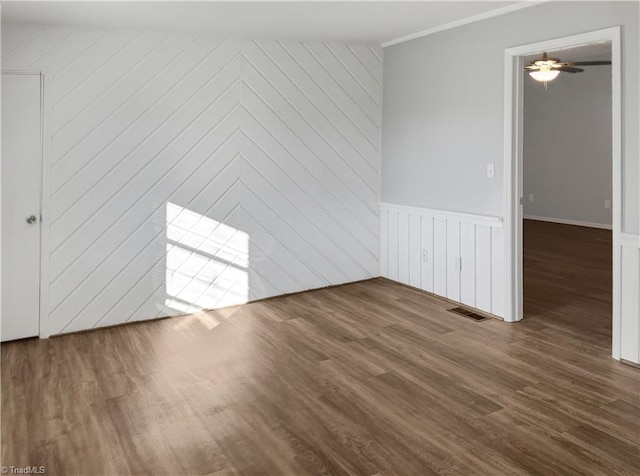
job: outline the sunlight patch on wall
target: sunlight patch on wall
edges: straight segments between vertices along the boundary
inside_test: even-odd
[[[249,296],[248,270],[249,262],[249,235],[223,223],[175,204],[168,202],[166,208],[167,257],[166,264],[166,306],[182,313],[193,313],[206,309],[212,309],[246,303]]]

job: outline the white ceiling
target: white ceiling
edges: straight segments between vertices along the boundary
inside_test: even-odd
[[[211,1],[189,2],[2,2],[2,22],[98,27],[104,28],[152,30],[213,35],[221,37],[237,37],[349,41],[383,43],[471,17],[514,6],[517,1],[439,1],[407,2],[403,1],[329,2],[290,1],[286,2],[215,2]]]

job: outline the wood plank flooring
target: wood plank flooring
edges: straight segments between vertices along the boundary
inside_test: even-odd
[[[568,261],[567,271],[546,269],[545,260],[571,250],[560,237],[550,245],[543,229],[526,224],[526,320],[512,325],[493,319],[477,322],[445,311],[453,305],[414,289],[382,279],[303,293],[218,311],[42,340],[29,340],[2,345],[2,465],[45,465],[48,474],[242,474],[471,475],[570,474],[637,475],[640,462],[640,371],[611,360],[605,291],[598,295],[604,266]],[[600,237],[584,246],[598,248]]]
[[[601,349],[606,353],[611,354],[612,322],[612,232],[608,230],[528,220],[524,220],[524,308],[525,318],[533,319],[564,332],[572,332],[584,339],[588,338],[606,345]]]

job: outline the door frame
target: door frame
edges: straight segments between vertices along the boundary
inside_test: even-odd
[[[504,169],[503,188],[504,198],[506,281],[507,285],[505,315],[505,321],[512,322],[520,321],[523,317],[523,235],[522,228],[523,214],[522,210],[523,184],[523,129],[524,65],[523,56],[539,53],[541,51],[580,46],[602,41],[611,41],[612,57],[612,168],[613,172],[612,207],[613,242],[613,267],[612,354],[613,358],[620,360],[621,322],[620,306],[621,300],[621,279],[620,244],[622,217],[622,196],[621,75],[621,26],[608,28],[519,46],[505,49],[504,102]]]
[[[49,282],[48,278],[50,255],[50,192],[51,170],[51,141],[46,139],[50,137],[51,117],[51,110],[46,93],[51,92],[51,76],[39,70],[9,70],[1,70],[1,75],[38,75],[40,79],[40,129],[41,151],[40,203],[40,254],[39,258],[40,264],[39,287],[39,338],[46,338],[50,336],[47,318],[49,314]]]

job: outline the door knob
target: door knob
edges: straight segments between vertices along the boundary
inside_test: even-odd
[[[36,216],[34,215],[32,215],[26,218],[26,222],[29,224],[32,224],[36,222],[37,220]]]

